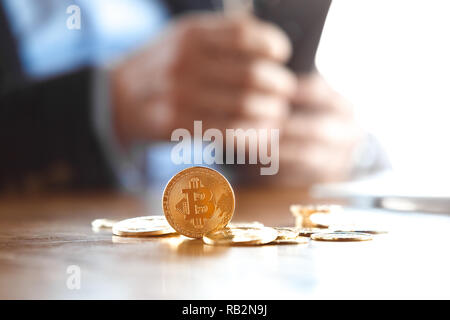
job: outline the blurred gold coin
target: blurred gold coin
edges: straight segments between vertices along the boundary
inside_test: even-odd
[[[295,228],[285,227],[273,227],[278,233],[278,238],[282,239],[283,238],[293,238],[297,236],[298,236],[298,232]]]
[[[302,244],[309,243],[309,238],[297,235],[300,234],[296,228],[284,227],[276,227],[274,228],[278,233],[278,234],[277,238],[271,243],[276,244]]]
[[[157,236],[175,233],[176,232],[168,223],[164,216],[145,216],[143,217],[139,217],[123,220],[118,222],[113,225],[112,229],[112,233],[117,236],[138,237],[142,237]]]
[[[303,228],[327,227],[328,226],[318,224],[313,220],[313,216],[320,214],[325,214],[327,215],[331,213],[337,213],[341,211],[341,206],[335,205],[291,205],[290,210],[292,214],[296,220],[296,227]]]
[[[91,222],[92,229],[96,230],[103,229],[111,229],[113,226],[117,221],[118,220],[102,219],[96,219]]]
[[[349,232],[362,233],[375,235],[380,234],[385,234],[389,232],[387,231],[382,229],[374,228],[369,226],[355,225],[331,225],[330,228],[331,229],[335,232]]]
[[[333,225],[338,225],[347,224],[347,222],[350,219],[343,214],[338,211],[335,212],[327,213],[315,213],[310,216],[311,221],[316,227],[321,228],[329,228]]]
[[[216,171],[212,169],[204,167],[192,167],[181,171],[171,178],[164,190],[162,201],[163,210],[169,224],[179,233],[188,237],[199,238],[208,233],[224,228],[229,222],[233,215],[235,207],[235,198],[233,190],[226,178]]]
[[[311,237],[312,234],[318,233],[322,233],[327,230],[319,228],[301,228],[299,229],[298,230],[298,235],[301,236],[307,237]]]
[[[251,222],[236,222],[234,223],[232,222],[227,225],[227,227],[231,228],[244,227],[256,227],[260,228],[264,227],[264,223],[263,225],[262,223],[255,221]]]
[[[297,237],[289,239],[277,239],[272,242],[274,244],[282,245],[285,244],[306,244],[310,242],[310,240],[308,237],[298,236]]]
[[[352,232],[330,232],[328,233],[316,233],[311,235],[311,239],[313,240],[320,241],[333,241],[340,242],[359,241],[363,241],[372,240],[373,236],[369,234],[360,233]]]
[[[338,205],[303,205],[295,204],[290,206],[290,210],[293,215],[300,215],[318,213],[328,213],[341,211],[342,207]]]
[[[209,233],[203,236],[203,240],[206,244],[213,245],[226,245],[230,246],[237,245],[246,246],[267,244],[273,241],[277,238],[278,234],[276,230],[272,228],[266,227],[259,228],[249,227],[244,227],[230,228],[226,228]]]

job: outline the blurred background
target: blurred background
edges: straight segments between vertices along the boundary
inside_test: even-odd
[[[447,15],[450,9],[450,2],[442,0],[420,1],[421,0],[369,1],[333,1],[328,15],[317,57],[317,63],[320,70],[335,88],[354,103],[359,121],[379,138],[388,154],[394,170],[412,180],[425,180],[441,185],[448,185],[449,176],[450,150],[447,146],[450,135],[449,117],[450,107],[450,43],[449,39],[450,21]]]
[[[443,0],[422,1],[418,0],[375,1],[339,0],[333,2],[329,11],[318,50],[316,59],[318,69],[331,86],[354,105],[358,121],[379,140],[392,165],[395,178],[387,183],[378,181],[366,190],[370,193],[401,193],[418,196],[450,198],[449,178],[450,152],[447,141],[450,136],[450,127],[448,123],[450,103],[450,43],[449,39],[450,21],[448,17],[450,2]],[[122,0],[72,1],[44,0],[2,0],[13,33],[18,41],[19,55],[26,74],[31,80],[42,80],[84,66],[106,64],[139,47],[144,41],[155,38],[168,23],[169,11],[167,5],[161,1]],[[172,146],[156,143],[148,156],[149,178],[157,182],[157,188],[162,188],[170,175],[181,169],[166,166]],[[67,18],[66,7],[75,3],[82,8],[83,24],[81,30],[75,32],[58,26],[64,25]],[[333,189],[321,188],[316,189],[318,196],[336,195],[336,190],[344,186],[340,184]],[[361,187],[351,187],[350,194]]]

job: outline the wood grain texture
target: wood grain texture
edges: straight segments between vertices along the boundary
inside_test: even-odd
[[[0,199],[0,299],[87,299],[100,298],[151,299],[180,298],[191,299],[270,298],[279,299],[304,298],[450,298],[448,232],[450,225],[450,216],[415,213],[397,213],[378,210],[347,210],[348,214],[362,220],[382,224],[390,230],[390,234],[377,236],[375,240],[362,243],[334,243],[312,242],[306,245],[296,245],[249,247],[216,247],[205,245],[201,241],[178,237],[139,239],[113,237],[108,231],[96,232],[91,230],[90,222],[96,218],[109,218],[116,219],[161,213],[160,194],[149,194],[142,198],[113,194],[93,194],[89,195],[67,195]],[[290,203],[310,203],[305,192],[297,190],[236,190],[236,213],[233,221],[247,221],[258,220],[270,226],[287,226],[295,223],[288,210]],[[68,265],[78,265],[81,269],[81,290],[69,290],[66,286]]]

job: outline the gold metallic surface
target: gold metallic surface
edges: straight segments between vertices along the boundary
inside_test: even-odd
[[[298,229],[290,227],[275,227],[274,229],[278,232],[278,236],[277,237],[272,243],[273,244],[304,244],[309,243],[309,238],[303,236],[299,236],[299,232]]]
[[[331,241],[342,242],[359,241],[363,241],[372,240],[373,236],[369,234],[360,233],[352,232],[331,232],[327,233],[316,233],[310,236],[312,240],[321,241]]]
[[[345,222],[347,218],[342,212],[336,211],[332,211],[334,212],[326,213],[315,213],[311,215],[310,216],[310,221],[316,226],[320,228],[329,228],[334,225],[342,224],[343,220]]]
[[[296,228],[282,227],[274,227],[274,228],[278,233],[278,238],[276,239],[287,239],[294,238],[298,236],[298,232]]]
[[[235,207],[235,198],[233,190],[226,178],[216,171],[212,169],[204,167],[192,167],[181,171],[171,178],[164,191],[162,201],[163,210],[168,222],[177,232],[188,237],[196,238],[200,238],[209,233],[224,228],[232,218]]]
[[[301,236],[307,237],[311,237],[312,234],[318,233],[322,233],[327,231],[327,230],[319,228],[302,228],[298,229],[298,235]]]
[[[140,217],[123,220],[118,222],[113,225],[112,229],[112,233],[117,236],[134,237],[142,237],[157,236],[169,234],[172,234],[176,232],[168,223],[164,216],[147,216],[143,217]]]
[[[310,242],[310,238],[301,236],[297,236],[297,237],[289,239],[277,239],[272,242],[271,243],[271,244],[278,245],[298,244],[307,244]]]
[[[314,213],[330,213],[334,212],[334,213],[342,211],[342,207],[338,205],[304,205],[294,204],[290,206],[290,210],[293,215],[313,214]]]
[[[303,228],[327,228],[327,225],[320,224],[313,220],[313,216],[317,216],[317,214],[325,214],[325,215],[338,213],[342,211],[342,207],[338,205],[303,205],[295,204],[290,206],[290,210],[292,214],[296,220],[296,227]]]
[[[387,230],[380,228],[370,226],[354,225],[331,225],[330,228],[331,229],[335,232],[349,232],[362,233],[376,235],[383,234],[387,234],[388,232]]]
[[[213,245],[223,245],[234,246],[238,245],[245,246],[260,245],[269,243],[273,241],[278,237],[278,233],[275,229],[267,227],[258,228],[252,227],[239,227],[235,228],[226,228],[209,233],[203,236],[203,240],[206,244]]]

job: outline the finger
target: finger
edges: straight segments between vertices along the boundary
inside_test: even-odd
[[[291,54],[291,45],[287,36],[280,28],[273,24],[261,21],[251,17],[227,17],[211,14],[193,17],[187,24],[185,36],[195,40],[194,43],[213,50],[218,50],[224,52],[239,53],[250,56],[256,56],[283,62],[287,61]]]
[[[202,121],[202,130],[204,131],[210,128],[217,129],[224,133],[226,129],[231,127],[230,124],[233,120],[226,117],[219,117],[215,114],[207,111],[192,109],[180,116],[180,112],[163,99],[159,99],[150,101],[142,106],[135,122],[134,129],[141,131],[135,134],[145,140],[160,139],[170,139],[171,133],[178,128],[186,129],[193,132],[194,128],[194,121]]]
[[[173,107],[165,99],[158,97],[159,98],[150,99],[140,105],[135,111],[135,115],[133,123],[133,128],[129,128],[135,132],[136,140],[150,141],[170,138],[170,134],[175,127],[176,129],[176,119],[179,117]]]
[[[279,122],[271,120],[250,119],[241,117],[219,117],[212,112],[206,112],[198,110],[193,110],[182,117],[176,116],[176,112],[163,102],[159,103],[153,102],[142,108],[139,118],[139,122],[135,122],[135,128],[139,127],[142,131],[138,133],[138,136],[145,140],[164,139],[170,139],[172,132],[179,128],[186,129],[194,133],[194,121],[201,121],[202,131],[204,132],[209,129],[216,129],[220,131],[225,138],[226,130],[230,129],[234,130],[241,129],[245,131],[249,129],[257,130],[262,129],[279,129]]]
[[[302,178],[315,183],[334,180],[344,177],[348,172],[350,165],[347,155],[341,151],[335,151],[323,146],[307,144],[291,143],[282,142],[280,145],[280,174],[287,174]]]
[[[279,176],[293,176],[308,182],[316,182],[321,172],[317,168],[321,165],[317,161],[320,157],[315,149],[305,147],[305,146],[298,143],[288,143],[284,141],[280,143],[280,149],[279,153],[280,161],[280,165]]]
[[[202,130],[204,132],[209,129],[216,129],[220,131],[224,135],[226,130],[229,126],[229,120],[223,117],[218,117],[213,114],[206,114],[203,112],[192,112],[186,117],[178,117],[174,123],[177,128],[183,128],[189,130],[190,132],[194,132],[194,122],[199,121],[201,122]]]
[[[258,91],[268,94],[280,95],[291,99],[295,94],[297,82],[295,75],[282,65],[266,59],[260,59],[256,60],[221,55],[213,58],[207,57],[194,69],[186,73],[193,77],[199,77],[201,81],[208,83],[215,83],[218,85],[230,86]]]
[[[277,96],[257,93],[253,91],[249,91],[240,89],[238,90],[226,87],[218,87],[211,85],[206,87],[202,85],[200,87],[195,83],[186,83],[178,88],[171,99],[173,104],[176,105],[180,114],[185,114],[191,110],[212,111],[218,116],[234,116],[265,119],[285,119],[289,112],[290,107],[287,100]]]
[[[297,109],[308,110],[316,112],[331,112],[349,117],[353,115],[351,104],[331,88],[325,80],[319,74],[312,74],[314,75],[303,76],[299,77],[297,89],[294,95],[293,102]]]
[[[294,98],[294,103],[307,107],[312,107],[315,105],[323,105],[327,102],[330,95],[330,89],[326,82],[319,76],[315,73],[310,75],[299,76],[297,86],[298,84],[298,88],[296,94]]]
[[[308,142],[340,147],[346,146],[355,142],[361,134],[362,130],[353,122],[345,122],[338,118],[328,116],[305,114],[299,114],[298,112],[285,123],[282,129],[282,138],[287,140]]]

